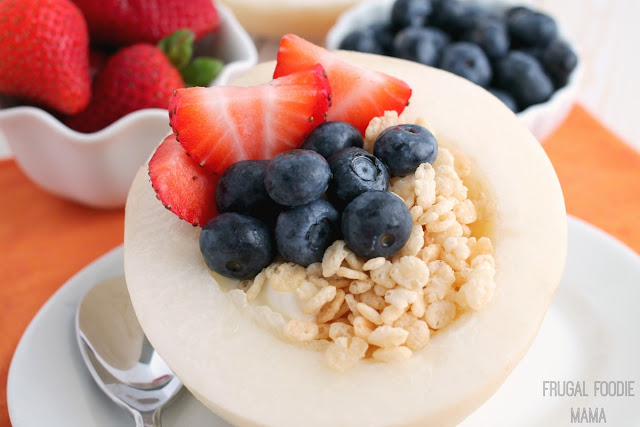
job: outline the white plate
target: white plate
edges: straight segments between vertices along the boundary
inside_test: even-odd
[[[466,427],[481,426],[565,426],[571,424],[571,408],[603,408],[608,426],[640,425],[640,352],[640,311],[637,307],[640,296],[640,257],[621,243],[603,232],[575,218],[569,218],[569,251],[565,274],[541,330],[531,350],[496,394],[461,425]],[[10,419],[14,427],[48,426],[53,427],[133,425],[133,419],[102,394],[88,373],[78,352],[73,330],[75,309],[82,295],[95,283],[123,273],[122,246],[95,261],[72,278],[42,307],[25,332],[16,350],[9,370],[7,395]],[[164,426],[228,426],[226,422],[209,411],[185,390],[174,404],[166,409],[163,418]],[[559,397],[543,396],[543,381],[584,381],[589,397]],[[614,381],[634,381],[633,397],[594,397],[593,388],[595,380]]]

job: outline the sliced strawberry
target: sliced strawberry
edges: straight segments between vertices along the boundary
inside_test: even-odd
[[[215,192],[218,176],[200,166],[188,155],[177,141],[174,135],[170,135],[158,146],[149,163],[149,174],[152,185],[158,197],[165,207],[181,218],[194,225],[202,226],[218,214],[215,202]]]
[[[310,64],[306,69],[261,85],[246,87],[221,86],[204,88],[198,87],[176,90],[170,101],[169,108],[170,123],[178,140],[195,161],[216,173],[221,174],[234,162],[249,159],[254,160],[269,159],[282,152],[299,147],[311,130],[326,120],[331,91],[324,69],[319,65]]]
[[[333,121],[338,120],[349,122],[361,131],[363,135],[370,120],[375,117],[383,115],[384,111],[395,110],[400,114],[407,105],[412,92],[410,87],[404,82],[396,78],[380,72],[349,63],[336,55],[295,35],[289,34],[282,37],[277,57],[277,63],[273,78],[278,78],[298,71],[313,64],[320,63],[327,72],[332,90],[332,107],[328,113],[327,120]]]

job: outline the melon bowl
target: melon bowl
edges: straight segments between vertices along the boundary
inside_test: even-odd
[[[338,52],[344,59],[400,77],[413,88],[413,96],[405,113],[408,120],[425,117],[441,142],[454,146],[470,157],[476,172],[474,185],[483,189],[492,214],[485,232],[493,239],[497,287],[493,299],[482,311],[460,315],[450,326],[432,335],[430,343],[405,362],[383,363],[364,361],[345,373],[332,372],[324,365],[322,352],[284,341],[241,311],[208,271],[200,255],[198,242],[199,230],[168,212],[156,198],[147,176],[146,166],[141,168],[133,183],[126,206],[124,253],[126,277],[135,311],[148,338],[186,386],[203,404],[235,425],[320,426],[456,425],[494,394],[533,343],[560,279],[565,262],[567,235],[566,214],[561,190],[554,169],[537,141],[513,113],[482,89],[446,72],[402,60],[351,52]],[[236,86],[254,84],[270,80],[275,64],[271,62],[259,64],[235,82]]]

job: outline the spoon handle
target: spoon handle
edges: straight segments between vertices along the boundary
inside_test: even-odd
[[[142,412],[135,411],[134,416],[136,427],[161,427],[161,409],[159,407],[156,411]]]

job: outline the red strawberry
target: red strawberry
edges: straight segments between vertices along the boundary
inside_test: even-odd
[[[411,88],[404,82],[396,78],[383,73],[352,64],[340,58],[334,54],[295,35],[289,34],[282,37],[277,57],[277,64],[274,74],[274,78],[284,76],[319,62],[326,69],[333,92],[332,107],[326,120],[333,121],[339,120],[349,122],[361,131],[363,135],[370,120],[375,117],[383,115],[384,111],[396,110],[400,114],[408,103],[411,93]]]
[[[107,126],[127,114],[145,108],[159,108],[166,109],[169,98],[175,89],[186,86],[183,79],[163,52],[155,46],[147,44],[137,44],[120,50],[108,59],[107,63],[94,79],[92,100],[84,111],[76,115],[67,118],[66,123],[69,127],[82,132],[95,132]]]
[[[201,167],[192,159],[188,155],[177,141],[174,135],[169,135],[156,149],[149,163],[149,173],[153,187],[158,197],[166,208],[181,218],[194,225],[203,225],[217,215],[215,200],[215,192],[218,176]]]
[[[169,106],[170,121],[177,138],[188,153],[201,164],[216,173],[221,174],[234,162],[247,159],[269,159],[282,152],[299,147],[311,130],[324,121],[329,104],[331,90],[322,65],[317,65],[303,71],[259,85],[250,87],[219,86],[206,88],[198,87],[177,90],[171,100]]]
[[[0,0],[0,93],[22,98],[66,114],[76,113],[86,107],[90,97],[89,59],[89,41],[86,23],[81,13],[75,5],[68,0]]]
[[[195,33],[197,38],[217,29],[219,25],[219,16],[212,0],[74,0],[85,16],[90,30],[92,43],[114,46],[122,46],[142,42],[156,43],[164,37],[184,27],[190,29]]]

